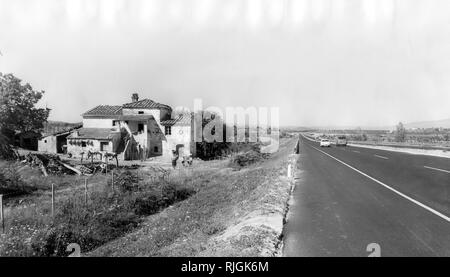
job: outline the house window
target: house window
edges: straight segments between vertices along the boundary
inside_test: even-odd
[[[154,152],[158,152],[159,150],[157,146],[154,147]]]
[[[108,151],[109,149],[109,142],[100,142],[100,151]]]
[[[82,143],[82,147],[86,147],[86,141],[82,141],[81,145]]]
[[[165,135],[171,135],[171,126],[165,126]]]
[[[143,132],[144,130],[144,124],[140,123],[138,125],[138,132]]]
[[[138,114],[144,114],[144,111],[138,111]]]

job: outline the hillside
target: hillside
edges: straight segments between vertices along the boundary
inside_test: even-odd
[[[49,121],[45,123],[44,124],[44,128],[43,133],[44,137],[46,135],[55,133],[63,131],[68,130],[81,125],[83,123],[71,123],[59,121]]]
[[[433,121],[414,122],[405,124],[405,127],[408,128],[440,128],[438,127],[446,128],[450,128],[450,118],[446,119],[439,120]]]

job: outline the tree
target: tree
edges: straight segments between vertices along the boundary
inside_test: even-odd
[[[231,145],[231,143],[227,141],[227,133],[229,136],[231,132],[223,120],[218,114],[211,112],[197,111],[196,117],[202,119],[202,126],[201,130],[202,134],[202,142],[196,142],[196,153],[199,158],[204,159],[212,159],[220,156],[228,152]],[[220,137],[219,141],[211,141],[211,137],[216,137],[216,134],[221,136]],[[206,127],[206,133],[211,135],[206,139],[204,131]],[[215,122],[214,127],[209,126],[209,129],[207,126]],[[221,127],[222,131],[215,129]]]
[[[33,132],[38,133],[42,131],[45,123],[49,115],[50,109],[38,108],[35,106],[42,97],[45,91],[37,91],[33,89],[29,83],[23,84],[21,80],[16,77],[12,74],[2,74],[0,71],[0,133],[7,137],[9,141],[13,141],[15,135],[32,131]]]
[[[396,126],[396,130],[395,137],[397,142],[404,142],[406,138],[406,130],[402,122],[398,122],[400,123]]]

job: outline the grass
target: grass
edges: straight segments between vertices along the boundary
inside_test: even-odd
[[[177,203],[159,213],[146,217],[139,228],[123,237],[106,244],[87,254],[89,256],[256,256],[265,255],[270,252],[265,250],[274,248],[274,241],[278,239],[277,235],[271,228],[261,227],[265,222],[265,215],[284,211],[290,188],[281,176],[286,175],[287,159],[288,154],[292,153],[296,140],[284,140],[279,152],[260,162],[244,166],[237,170],[231,169],[229,160],[196,163],[196,169],[190,175],[183,177],[186,182],[191,184],[196,193],[185,201]],[[251,226],[247,226],[245,222],[248,219],[254,220]],[[259,216],[263,219],[259,221],[254,219],[254,215]]]
[[[122,170],[115,175],[115,190],[113,194],[109,175],[94,175],[89,180],[89,199],[86,205],[84,201],[84,177],[72,176],[50,176],[44,179],[29,168],[20,169],[21,179],[38,187],[19,204],[16,198],[10,198],[7,209],[7,233],[0,236],[0,256],[66,256],[65,247],[72,242],[80,244],[83,255],[94,256],[241,256],[262,255],[264,249],[272,248],[277,235],[273,230],[255,225],[248,226],[242,223],[249,218],[282,211],[285,206],[289,188],[280,176],[285,176],[287,155],[292,152],[295,140],[282,140],[280,151],[272,155],[270,159],[261,159],[256,162],[240,165],[238,171],[230,165],[230,160],[194,161],[194,169],[183,169],[171,176],[170,181],[152,181],[145,168],[139,169],[139,181],[135,170]],[[56,217],[51,216],[49,187],[52,183],[57,184]],[[235,236],[233,230],[240,230]]]
[[[10,208],[7,217],[7,233],[0,236],[0,256],[67,256],[66,248],[69,243],[79,243],[83,252],[90,251],[109,241],[121,236],[139,225],[143,217],[156,213],[175,202],[183,200],[191,196],[194,192],[188,185],[177,181],[156,180],[151,182],[138,181],[135,174],[129,171],[117,172],[115,178],[115,188],[114,192],[110,183],[104,182],[97,184],[95,189],[89,193],[89,199],[85,203],[84,192],[77,190],[70,190],[70,195],[58,198],[56,213],[52,218],[48,201],[39,202],[37,201],[30,205],[23,205]],[[145,175],[141,174],[141,179],[147,179]]]

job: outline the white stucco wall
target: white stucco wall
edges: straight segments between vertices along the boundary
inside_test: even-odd
[[[56,136],[48,136],[43,138],[38,141],[38,151],[43,152],[53,153],[57,153],[57,141]]]
[[[181,144],[184,145],[182,153],[180,153],[180,156],[192,154],[191,151],[191,126],[177,125],[171,126],[171,135],[166,135],[166,140],[163,144],[164,154],[166,156],[172,156],[172,150],[176,150],[176,146]]]
[[[83,118],[83,128],[112,128],[113,126],[113,119],[94,118]]]
[[[112,149],[114,149],[113,141],[108,140],[86,139],[75,139],[81,142],[93,141],[93,145],[86,143],[86,146],[84,147],[76,145],[72,145],[69,143],[70,137],[68,140],[67,148],[67,152],[72,154],[75,157],[81,157],[81,153],[84,152],[84,157],[86,158],[87,153],[90,149],[93,153],[98,151],[103,153],[108,152],[112,152]],[[108,142],[108,144],[107,149],[103,149],[103,151],[100,150],[101,142]],[[120,136],[119,132],[118,134],[114,134],[114,136]]]

